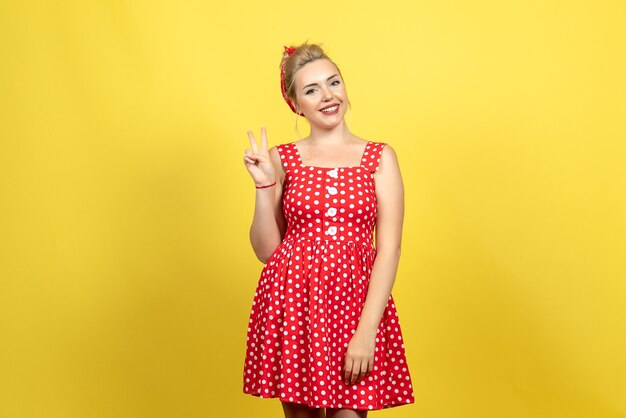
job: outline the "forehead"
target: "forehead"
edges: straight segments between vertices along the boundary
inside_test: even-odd
[[[333,63],[326,59],[317,59],[306,64],[296,72],[295,77],[296,86],[303,86],[312,83],[321,83],[326,82],[326,79],[334,74],[338,74],[338,70]]]

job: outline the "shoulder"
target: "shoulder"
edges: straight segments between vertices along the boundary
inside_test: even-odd
[[[392,145],[386,142],[373,142],[375,148],[379,151],[380,155],[379,166],[378,172],[399,171],[399,165],[398,156],[396,150],[392,146]]]
[[[397,160],[397,155],[396,151],[392,146],[391,144],[385,142],[381,142],[379,143],[382,149],[381,154],[381,161],[384,159],[388,160],[392,159]]]
[[[270,159],[276,170],[280,175],[284,174],[287,163],[293,157],[292,148],[292,142],[275,145],[271,147],[268,151]]]
[[[290,143],[284,143],[273,146],[268,150],[269,154],[272,159],[276,159],[278,162],[282,158],[287,154],[291,152],[291,146],[292,142],[288,142]]]

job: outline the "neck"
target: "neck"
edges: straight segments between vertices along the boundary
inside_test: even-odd
[[[314,125],[311,125],[309,137],[310,139],[322,144],[328,144],[348,142],[347,141],[349,137],[353,136],[343,120],[341,123],[334,127],[330,128],[326,128]]]

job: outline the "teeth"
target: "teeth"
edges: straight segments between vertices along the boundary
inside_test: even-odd
[[[322,112],[329,113],[331,113],[335,111],[336,110],[338,106],[336,104],[335,106],[325,109],[322,110]]]

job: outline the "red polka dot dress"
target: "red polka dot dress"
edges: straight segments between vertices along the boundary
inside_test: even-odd
[[[343,368],[346,348],[358,325],[376,255],[373,237],[377,211],[374,176],[380,162],[381,153],[385,143],[368,141],[359,166],[329,168],[304,166],[294,142],[276,146],[286,172],[283,196],[283,211],[287,224],[285,236],[263,268],[254,296],[247,332],[247,345],[243,374],[243,392],[264,398],[278,398],[282,401],[298,403],[320,408],[346,408],[362,410],[374,410],[414,403],[411,379],[406,359],[401,329],[394,301],[390,295],[377,332],[373,371],[369,376],[352,385],[343,382]]]

